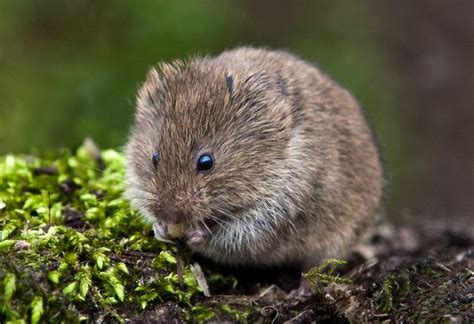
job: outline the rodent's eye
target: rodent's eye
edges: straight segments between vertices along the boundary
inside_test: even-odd
[[[160,154],[159,152],[155,152],[154,154],[153,152],[152,158],[152,162],[155,168],[157,168],[158,164],[160,160]]]
[[[203,172],[208,171],[212,169],[214,164],[214,158],[211,154],[207,153],[200,155],[197,161],[197,168],[198,172]]]

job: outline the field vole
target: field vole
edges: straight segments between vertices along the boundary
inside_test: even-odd
[[[185,62],[178,61],[151,69],[138,94],[135,122],[127,147],[127,195],[135,207],[154,224],[156,236],[161,239],[183,239],[192,250],[221,263],[237,265],[268,265],[297,264],[304,270],[328,257],[342,257],[369,229],[379,211],[383,187],[383,172],[374,140],[360,107],[351,95],[314,66],[285,52],[250,48],[238,48],[214,57],[195,58]]]

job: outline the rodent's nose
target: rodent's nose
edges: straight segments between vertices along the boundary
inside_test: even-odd
[[[170,205],[165,207],[161,209],[162,211],[162,216],[168,223],[175,224],[182,223],[185,219],[185,213],[180,209],[175,206]]]
[[[164,198],[160,203],[159,208],[160,212],[160,216],[167,222],[172,224],[185,223],[192,218],[195,209],[198,202],[199,196],[199,192],[195,190],[190,193],[183,194],[181,193],[176,194],[168,198],[162,197]]]

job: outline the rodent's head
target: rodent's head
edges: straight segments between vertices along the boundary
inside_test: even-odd
[[[248,71],[233,71],[210,58],[183,63],[164,64],[151,70],[138,94],[135,122],[127,148],[127,195],[134,205],[152,221],[170,226],[179,224],[183,230],[168,236],[178,237],[192,233],[195,242],[201,242],[204,237],[196,237],[196,228],[202,236],[214,234],[243,215],[249,210],[253,210],[258,202],[271,198],[275,189],[266,187],[272,180],[281,177],[281,165],[286,158],[292,120],[290,106],[277,82],[264,73],[252,73]]]

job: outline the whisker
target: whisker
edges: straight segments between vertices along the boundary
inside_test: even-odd
[[[229,212],[218,208],[214,208],[214,210],[218,212],[218,213],[223,215],[233,220],[239,221],[241,219],[239,218],[234,214],[230,213]]]
[[[205,222],[201,219],[199,220],[201,224],[205,227],[211,236],[213,235],[213,234]]]
[[[227,222],[213,215],[209,215],[209,217],[219,225],[223,227],[228,224]]]

